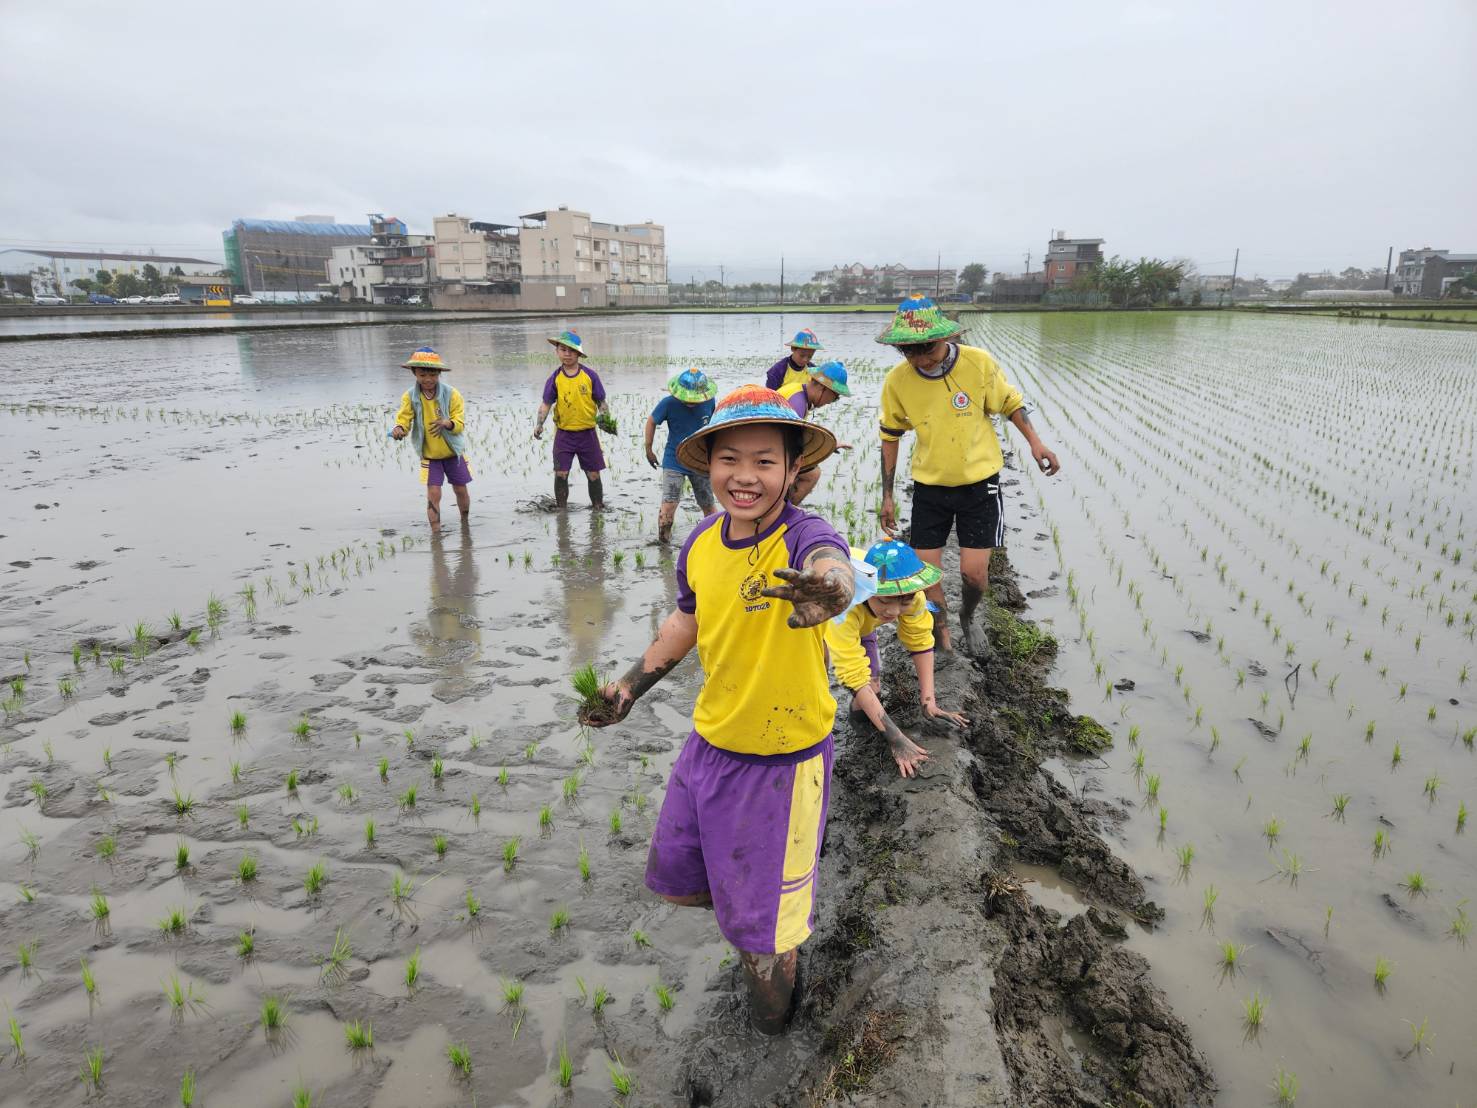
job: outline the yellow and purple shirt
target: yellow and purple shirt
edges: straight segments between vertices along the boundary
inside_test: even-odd
[[[851,607],[841,624],[829,621],[825,624],[826,638],[832,669],[845,687],[854,692],[868,684],[872,676],[870,663],[863,640],[874,633],[881,622],[866,602]],[[912,602],[897,619],[898,639],[912,656],[934,650],[933,619],[922,591],[914,593]]]
[[[436,396],[427,396],[417,387],[407,391],[404,395],[395,420],[395,424],[410,432],[414,420],[413,397],[419,396],[422,409],[422,426],[426,429],[422,457],[429,459],[446,459],[454,456],[455,452],[445,438],[439,428],[432,425],[441,418]],[[450,391],[449,411],[446,417],[453,422],[452,434],[462,434],[465,429],[463,396],[453,387]]]
[[[773,573],[777,568],[802,568],[807,557],[818,548],[831,547],[844,562],[848,546],[827,521],[786,503],[778,519],[756,537],[735,538],[729,534],[730,518],[722,511],[700,522],[682,546],[676,565],[679,610],[695,615],[698,626],[697,647],[705,678],[694,709],[693,730],[713,746],[738,753],[756,755],[794,754],[823,741],[833,728],[836,703],[830,691],[825,659],[825,625],[795,630],[786,623],[794,608],[786,602],[761,595],[763,589],[783,583]]]
[[[566,374],[562,368],[556,369],[546,382],[543,393],[543,403],[552,405],[555,428],[564,431],[583,431],[595,428],[598,406],[607,398],[601,379],[587,366],[580,364],[573,375]]]

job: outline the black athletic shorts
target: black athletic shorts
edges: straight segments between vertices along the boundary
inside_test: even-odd
[[[916,549],[938,549],[944,547],[957,520],[958,545],[962,548],[995,548],[1004,544],[1003,504],[999,473],[982,481],[965,486],[940,486],[915,483],[913,489],[911,524],[911,545]]]

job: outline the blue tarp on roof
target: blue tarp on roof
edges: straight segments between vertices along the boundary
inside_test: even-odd
[[[373,233],[371,226],[367,224],[358,225],[344,224],[312,223],[255,219],[238,219],[233,222],[233,230],[242,230],[275,233],[355,237],[371,237]]]

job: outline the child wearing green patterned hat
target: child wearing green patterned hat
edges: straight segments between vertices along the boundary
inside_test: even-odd
[[[881,526],[890,535],[898,531],[894,487],[901,437],[912,430],[918,434],[911,461],[914,484],[910,538],[922,560],[941,567],[942,551],[957,523],[962,583],[961,629],[966,652],[977,653],[980,633],[973,619],[987,586],[990,554],[1004,540],[1003,501],[999,475],[1004,463],[1000,440],[989,417],[1003,415],[1024,436],[1040,469],[1050,477],[1059,472],[1057,456],[1042,443],[1031,424],[1021,393],[1007,381],[997,361],[985,350],[955,342],[964,327],[946,317],[928,297],[903,300],[890,326],[876,340],[895,347],[903,359],[885,377],[881,397],[882,483]],[[943,590],[937,583],[928,589],[928,597],[940,610],[934,631],[939,650],[952,650]]]
[[[885,739],[902,777],[914,776],[928,757],[928,751],[914,743],[889,716],[881,702],[882,671],[876,633],[879,626],[896,622],[900,644],[909,652],[918,678],[920,700],[925,716],[962,728],[969,723],[964,715],[941,708],[934,698],[933,619],[922,590],[940,582],[942,571],[920,559],[912,547],[892,539],[876,543],[863,554],[853,550],[853,557],[870,567],[875,577],[858,590],[865,597],[826,627],[826,642],[831,668],[838,678],[852,693],[852,714],[864,717]]]
[[[677,508],[685,484],[689,484],[703,516],[712,515],[715,509],[713,493],[707,477],[683,466],[676,456],[681,441],[708,423],[715,409],[716,385],[702,370],[691,368],[669,380],[669,394],[659,401],[647,419],[644,430],[645,452],[649,466],[661,469],[663,487],[658,520],[658,543],[665,545],[670,543]],[[667,439],[664,454],[659,462],[654,449],[655,432],[660,423],[667,426]]]

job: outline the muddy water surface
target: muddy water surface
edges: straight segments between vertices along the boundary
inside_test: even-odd
[[[9,702],[0,770],[0,995],[23,1031],[26,1058],[0,1104],[81,1102],[82,1050],[105,1048],[104,1084],[115,1103],[172,1103],[185,1067],[198,1071],[205,1104],[285,1104],[300,1085],[327,1104],[608,1103],[612,1055],[626,1062],[651,1103],[663,1103],[677,1076],[654,1067],[732,985],[732,956],[704,915],[664,908],[639,890],[646,840],[700,677],[688,662],[619,727],[588,742],[575,725],[566,676],[579,663],[623,669],[675,599],[655,530],[656,481],[640,455],[640,425],[671,374],[698,363],[726,386],[758,378],[796,328],[815,322],[831,355],[847,359],[859,394],[821,417],[861,449],[832,461],[814,503],[858,544],[875,539],[875,318],[641,316],[579,321],[618,418],[603,518],[588,513],[578,479],[567,515],[545,513],[549,446],[528,433],[550,360],[544,324],[422,323],[333,331],[15,344],[3,350],[13,386],[0,415],[7,490],[0,516],[0,669],[25,685]],[[1464,987],[1472,954],[1453,927],[1474,884],[1470,840],[1456,821],[1471,792],[1472,570],[1473,336],[1304,319],[977,317],[972,333],[1036,402],[1038,424],[1068,467],[1059,482],[1016,470],[1010,547],[1033,609],[1060,636],[1059,679],[1117,738],[1104,760],[1056,766],[1071,788],[1131,807],[1118,843],[1168,918],[1131,938],[1213,1062],[1224,1105],[1265,1104],[1279,1068],[1297,1074],[1303,1104],[1461,1102],[1476,1083],[1465,1062],[1477,1021]],[[407,351],[432,342],[468,399],[475,475],[472,526],[428,537],[409,449],[385,438]],[[1070,915],[1081,896],[1045,871],[1031,874],[1039,901]],[[348,1052],[341,1024],[372,1023],[374,1049]],[[286,1027],[264,1032],[258,1014],[267,997],[284,1002]],[[1256,993],[1268,1003],[1263,1027],[1248,1035],[1243,1004]],[[450,1043],[471,1050],[470,1078],[447,1064]],[[1216,967],[1223,941],[1243,949],[1235,974]],[[571,1058],[572,1093],[557,1088],[560,1052]],[[176,907],[188,922],[178,933],[158,925]],[[1394,967],[1382,990],[1373,982],[1376,957]],[[35,942],[29,972],[14,951]],[[1424,439],[1397,430],[1427,420]]]

